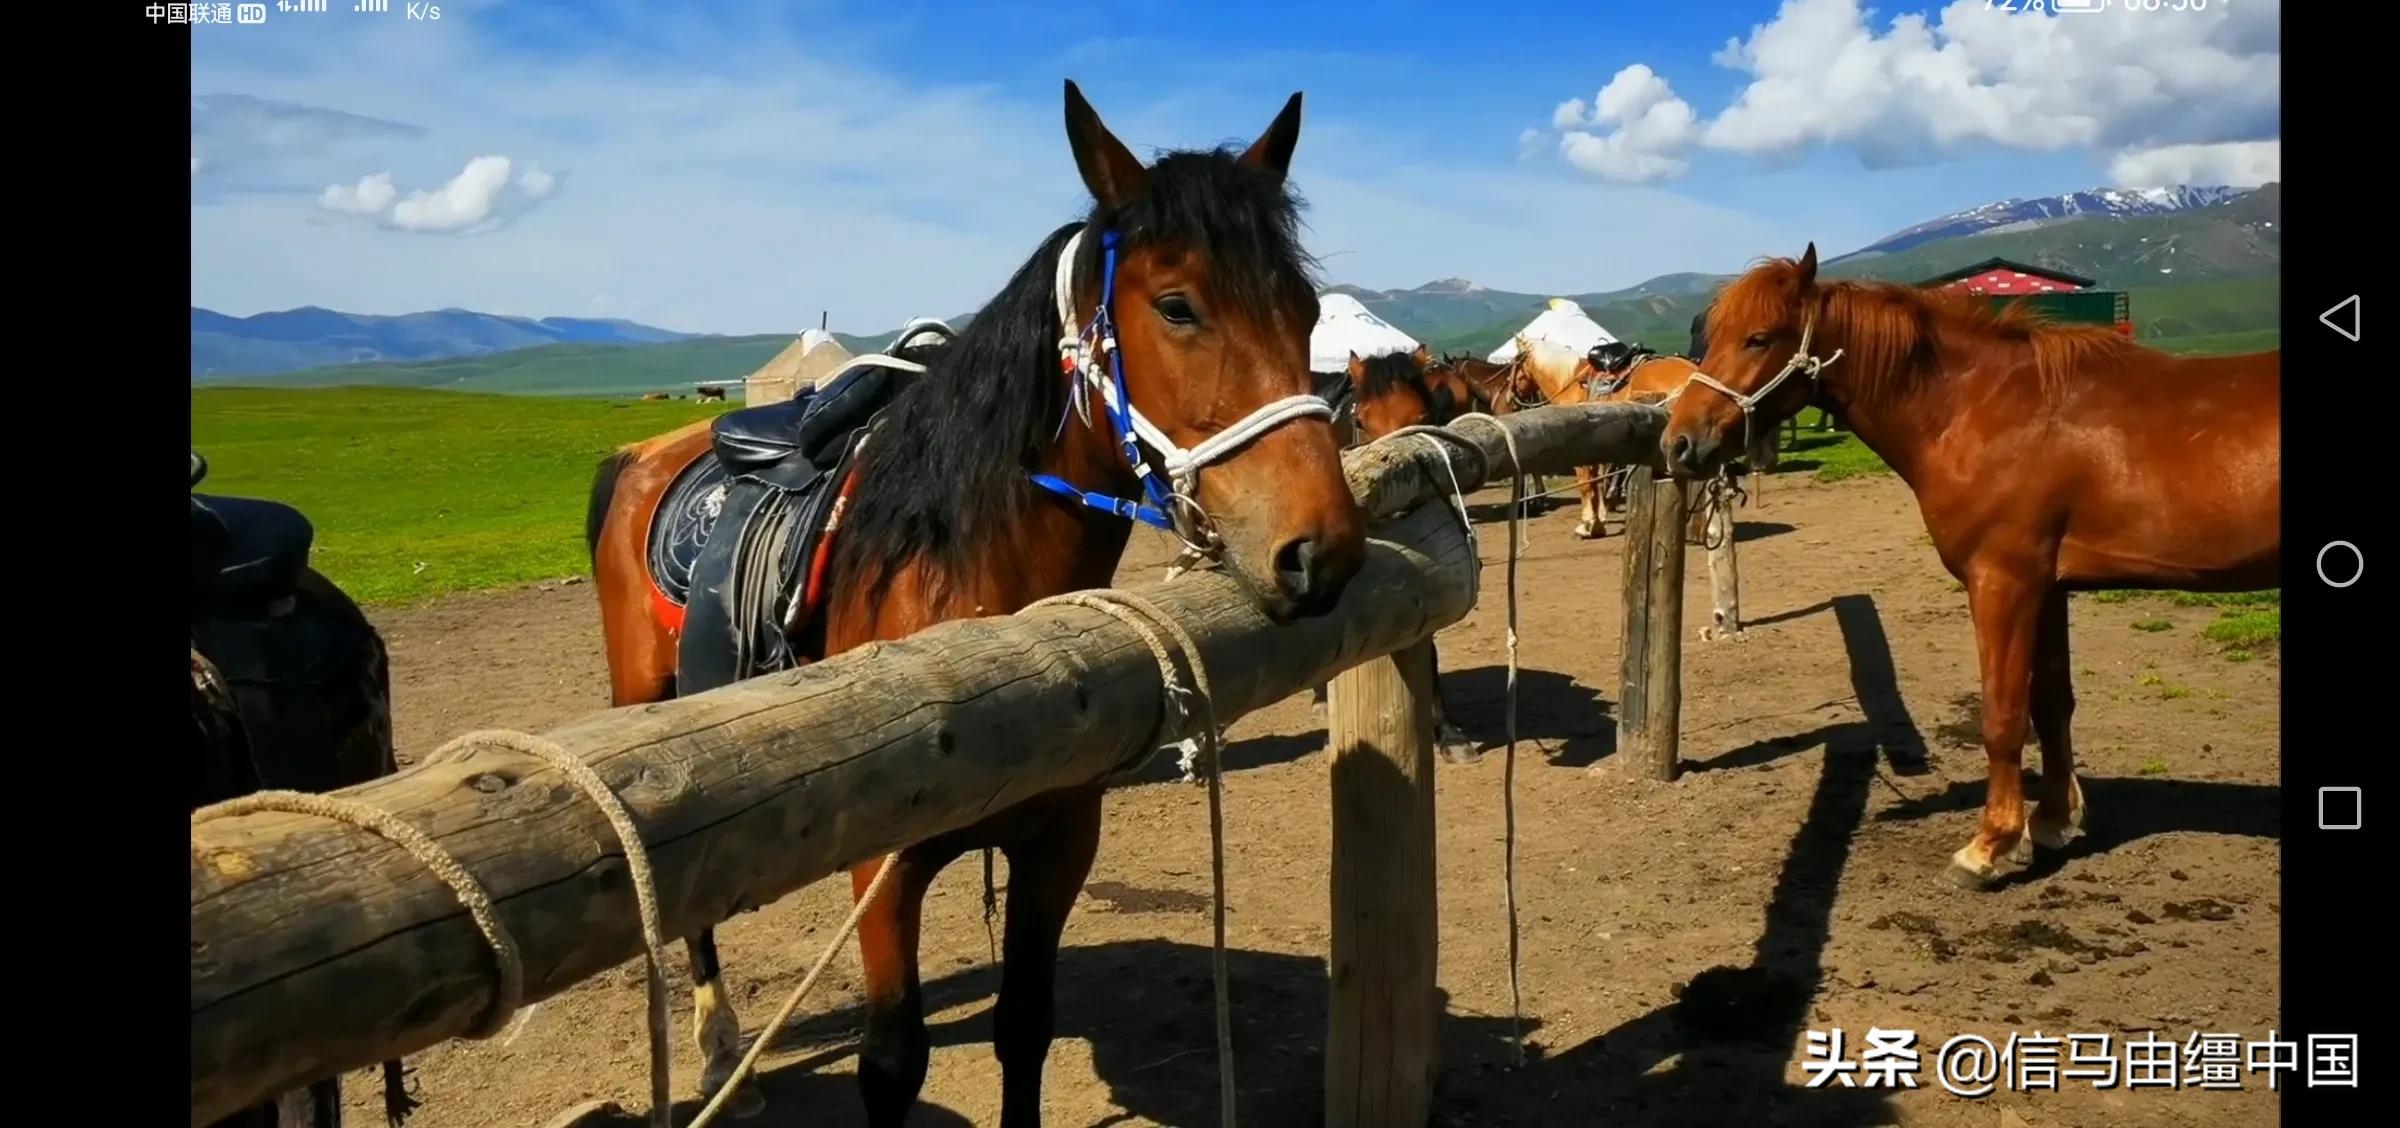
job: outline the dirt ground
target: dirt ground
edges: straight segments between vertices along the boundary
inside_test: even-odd
[[[2278,661],[2229,662],[2199,636],[2210,610],[2078,599],[2073,614],[2077,752],[2090,809],[2089,836],[1997,891],[1968,894],[1943,879],[1982,802],[1984,757],[1975,740],[1978,678],[1964,595],[1933,557],[1909,492],[1891,477],[1822,485],[1781,474],[1740,515],[1747,638],[1686,646],[1683,779],[1664,785],[1633,779],[1613,757],[1620,537],[1578,542],[1569,506],[1530,520],[1523,567],[1519,879],[1529,1066],[1511,1070],[1501,877],[1503,524],[1483,522],[1484,606],[1439,637],[1451,714],[1493,749],[1477,763],[1440,765],[1441,985],[1447,996],[1437,1121],[1481,1125],[2254,1125],[2274,1122],[2277,1098],[2247,1073],[2242,1091],[2096,1089],[2090,1080],[1969,1099],[1946,1092],[1931,1073],[1935,1048],[1954,1035],[2111,1034],[2114,1055],[2150,1031],[2181,1046],[2195,1029],[2257,1038],[2278,1027]],[[1205,792],[1165,780],[1115,790],[1097,866],[1067,930],[1044,1103],[1052,1125],[1212,1125],[1215,1121]],[[1238,722],[1228,752],[1229,905],[1242,1123],[1304,1126],[1317,1120],[1326,989],[1328,824],[1323,733],[1303,694]],[[591,587],[557,583],[379,616],[393,647],[398,737],[405,759],[475,726],[543,728],[606,704]],[[643,997],[638,960],[546,1003],[513,1036],[440,1047],[413,1058],[425,1101],[415,1128],[535,1124],[588,1097],[644,1106]],[[1000,1098],[987,1014],[996,980],[980,906],[979,867],[967,860],[935,883],[925,911],[924,973],[935,1051],[916,1126],[995,1123]],[[765,1064],[766,1124],[836,1128],[861,1122],[850,1048],[860,1021],[854,954],[845,951]],[[796,983],[850,904],[845,882],[815,885],[719,930],[729,984],[751,1034]],[[1915,1029],[1925,1068],[1915,1089],[1805,1087],[1807,1031],[1842,1027],[1854,1059],[1869,1027]],[[698,1072],[686,981],[678,991],[676,1081],[687,1120]],[[357,1124],[380,1120],[372,1073],[344,1084]],[[1687,628],[1706,622],[1706,570],[1693,554]],[[1125,579],[1155,578],[1164,546],[1138,540]]]

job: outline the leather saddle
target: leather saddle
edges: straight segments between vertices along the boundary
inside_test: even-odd
[[[191,546],[191,583],[196,606],[220,613],[255,614],[296,590],[313,545],[313,525],[296,508],[269,500],[203,494],[195,491],[190,494]],[[191,483],[195,488],[206,473],[206,462],[193,453]]]
[[[712,426],[712,445],[670,485],[652,525],[649,553],[652,576],[662,595],[683,609],[678,640],[677,693],[684,696],[801,664],[815,657],[801,640],[812,634],[824,601],[822,560],[830,551],[838,508],[853,461],[879,413],[916,374],[879,355],[860,356],[826,383],[785,402],[740,409],[719,416]]]
[[[193,651],[214,666],[235,702],[254,760],[279,762],[271,736],[289,727],[282,718],[298,701],[322,704],[344,693],[359,674],[362,650],[373,645],[372,627],[339,590],[308,572],[314,533],[313,524],[294,507],[271,500],[198,493],[190,493],[190,640]],[[206,462],[193,453],[190,483],[196,487],[206,474]],[[279,770],[264,781],[280,786],[291,781]],[[321,749],[293,760],[322,760]]]
[[[1632,370],[1644,360],[1657,354],[1655,350],[1619,341],[1611,341],[1594,346],[1587,354],[1587,359],[1594,371],[1586,390],[1589,397],[1595,400],[1620,390],[1630,377]]]

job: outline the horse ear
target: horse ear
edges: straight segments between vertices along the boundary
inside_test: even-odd
[[[1805,290],[1814,285],[1818,266],[1817,250],[1811,240],[1798,264],[1798,275],[1801,288]]]
[[[1427,347],[1420,343],[1413,351],[1412,356],[1415,362],[1421,367],[1432,367],[1433,359]]]
[[[1362,358],[1353,350],[1348,352],[1346,367],[1349,374],[1354,377],[1363,376],[1365,367]]]
[[[1286,175],[1298,138],[1301,116],[1302,92],[1295,92],[1267,129],[1239,159],[1240,164],[1270,170],[1279,180]]]
[[[1146,184],[1146,170],[1130,151],[1109,131],[1072,79],[1065,82],[1065,121],[1070,146],[1085,186],[1104,208],[1115,208],[1142,195]]]

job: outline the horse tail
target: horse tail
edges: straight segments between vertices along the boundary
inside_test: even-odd
[[[588,553],[595,564],[603,525],[614,498],[617,484],[623,472],[634,461],[634,452],[630,449],[619,449],[606,456],[598,465],[592,486],[587,511],[585,531]]]

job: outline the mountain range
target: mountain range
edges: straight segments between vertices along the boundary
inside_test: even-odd
[[[2142,336],[2257,333],[2277,327],[2281,232],[2280,187],[2272,184],[2254,190],[2202,187],[2138,190],[2096,189],[2052,197],[2005,200],[1919,223],[1823,263],[1827,276],[1918,281],[1964,264],[1997,256],[2096,278],[2103,287],[2130,290],[2132,315]],[[789,335],[702,336],[621,321],[502,317],[457,309],[379,318],[312,308],[236,318],[193,308],[193,380],[303,386],[361,383],[498,391],[590,394],[738,380],[789,343]],[[1692,318],[1731,275],[1674,272],[1623,289],[1561,295],[1499,291],[1459,277],[1399,290],[1330,285],[1436,350],[1491,350],[1556,296],[1568,297],[1621,338],[1680,350]],[[854,352],[880,348],[893,334],[835,336]]]

